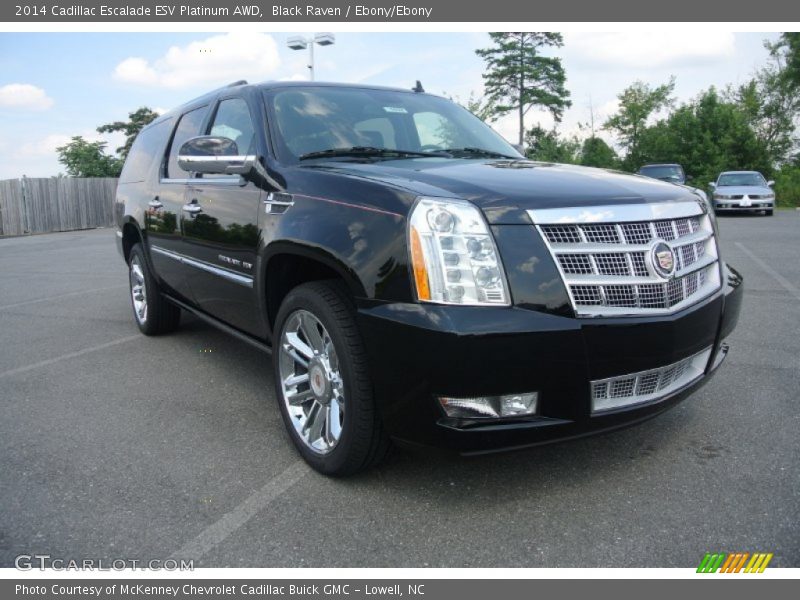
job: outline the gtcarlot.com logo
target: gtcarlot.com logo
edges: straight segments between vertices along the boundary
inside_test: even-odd
[[[129,569],[142,570],[190,571],[194,570],[193,560],[168,559],[164,560],[156,559],[151,560],[129,559],[102,559],[92,558],[74,559],[54,558],[47,554],[36,554],[32,555],[25,554],[15,557],[15,568],[24,571],[37,570],[72,571],[121,571]]]
[[[695,572],[699,573],[763,573],[766,568],[773,557],[773,553],[756,553],[739,552],[735,553],[706,553]]]

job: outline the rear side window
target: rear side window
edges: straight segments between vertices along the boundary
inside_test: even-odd
[[[172,125],[172,118],[159,122],[144,129],[137,135],[126,160],[120,176],[120,183],[128,183],[144,181],[152,166],[154,160],[157,156],[161,156]]]
[[[170,148],[167,169],[167,178],[189,178],[189,173],[181,169],[178,165],[178,153],[182,145],[191,138],[200,135],[200,128],[205,115],[206,107],[205,106],[193,110],[184,114],[181,118],[176,128]]]

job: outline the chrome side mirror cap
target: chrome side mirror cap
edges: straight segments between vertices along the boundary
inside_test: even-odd
[[[236,142],[228,138],[220,136],[199,136],[188,139],[179,149],[178,166],[185,171],[203,174],[215,174],[246,175],[254,168],[256,161],[256,155],[240,155]]]
[[[767,186],[770,187],[774,186],[775,185],[775,181],[774,180],[771,180],[767,181]]]
[[[709,187],[712,189],[716,189],[716,183],[714,182],[709,182]]]

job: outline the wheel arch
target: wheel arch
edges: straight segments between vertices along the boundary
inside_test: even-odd
[[[129,261],[131,250],[136,243],[140,243],[144,244],[144,236],[138,223],[131,217],[126,217],[119,227],[122,234],[122,250],[124,259],[126,263]]]
[[[271,335],[280,305],[288,293],[295,287],[304,283],[328,279],[337,279],[343,282],[351,297],[367,297],[366,289],[358,274],[341,259],[326,249],[290,241],[279,241],[270,245],[262,257],[260,271],[261,277],[259,298],[266,325]]]

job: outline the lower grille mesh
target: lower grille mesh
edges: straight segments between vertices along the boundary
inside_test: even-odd
[[[711,347],[702,352],[666,366],[636,373],[592,381],[592,412],[596,413],[660,399],[688,384],[703,374],[711,352]]]

